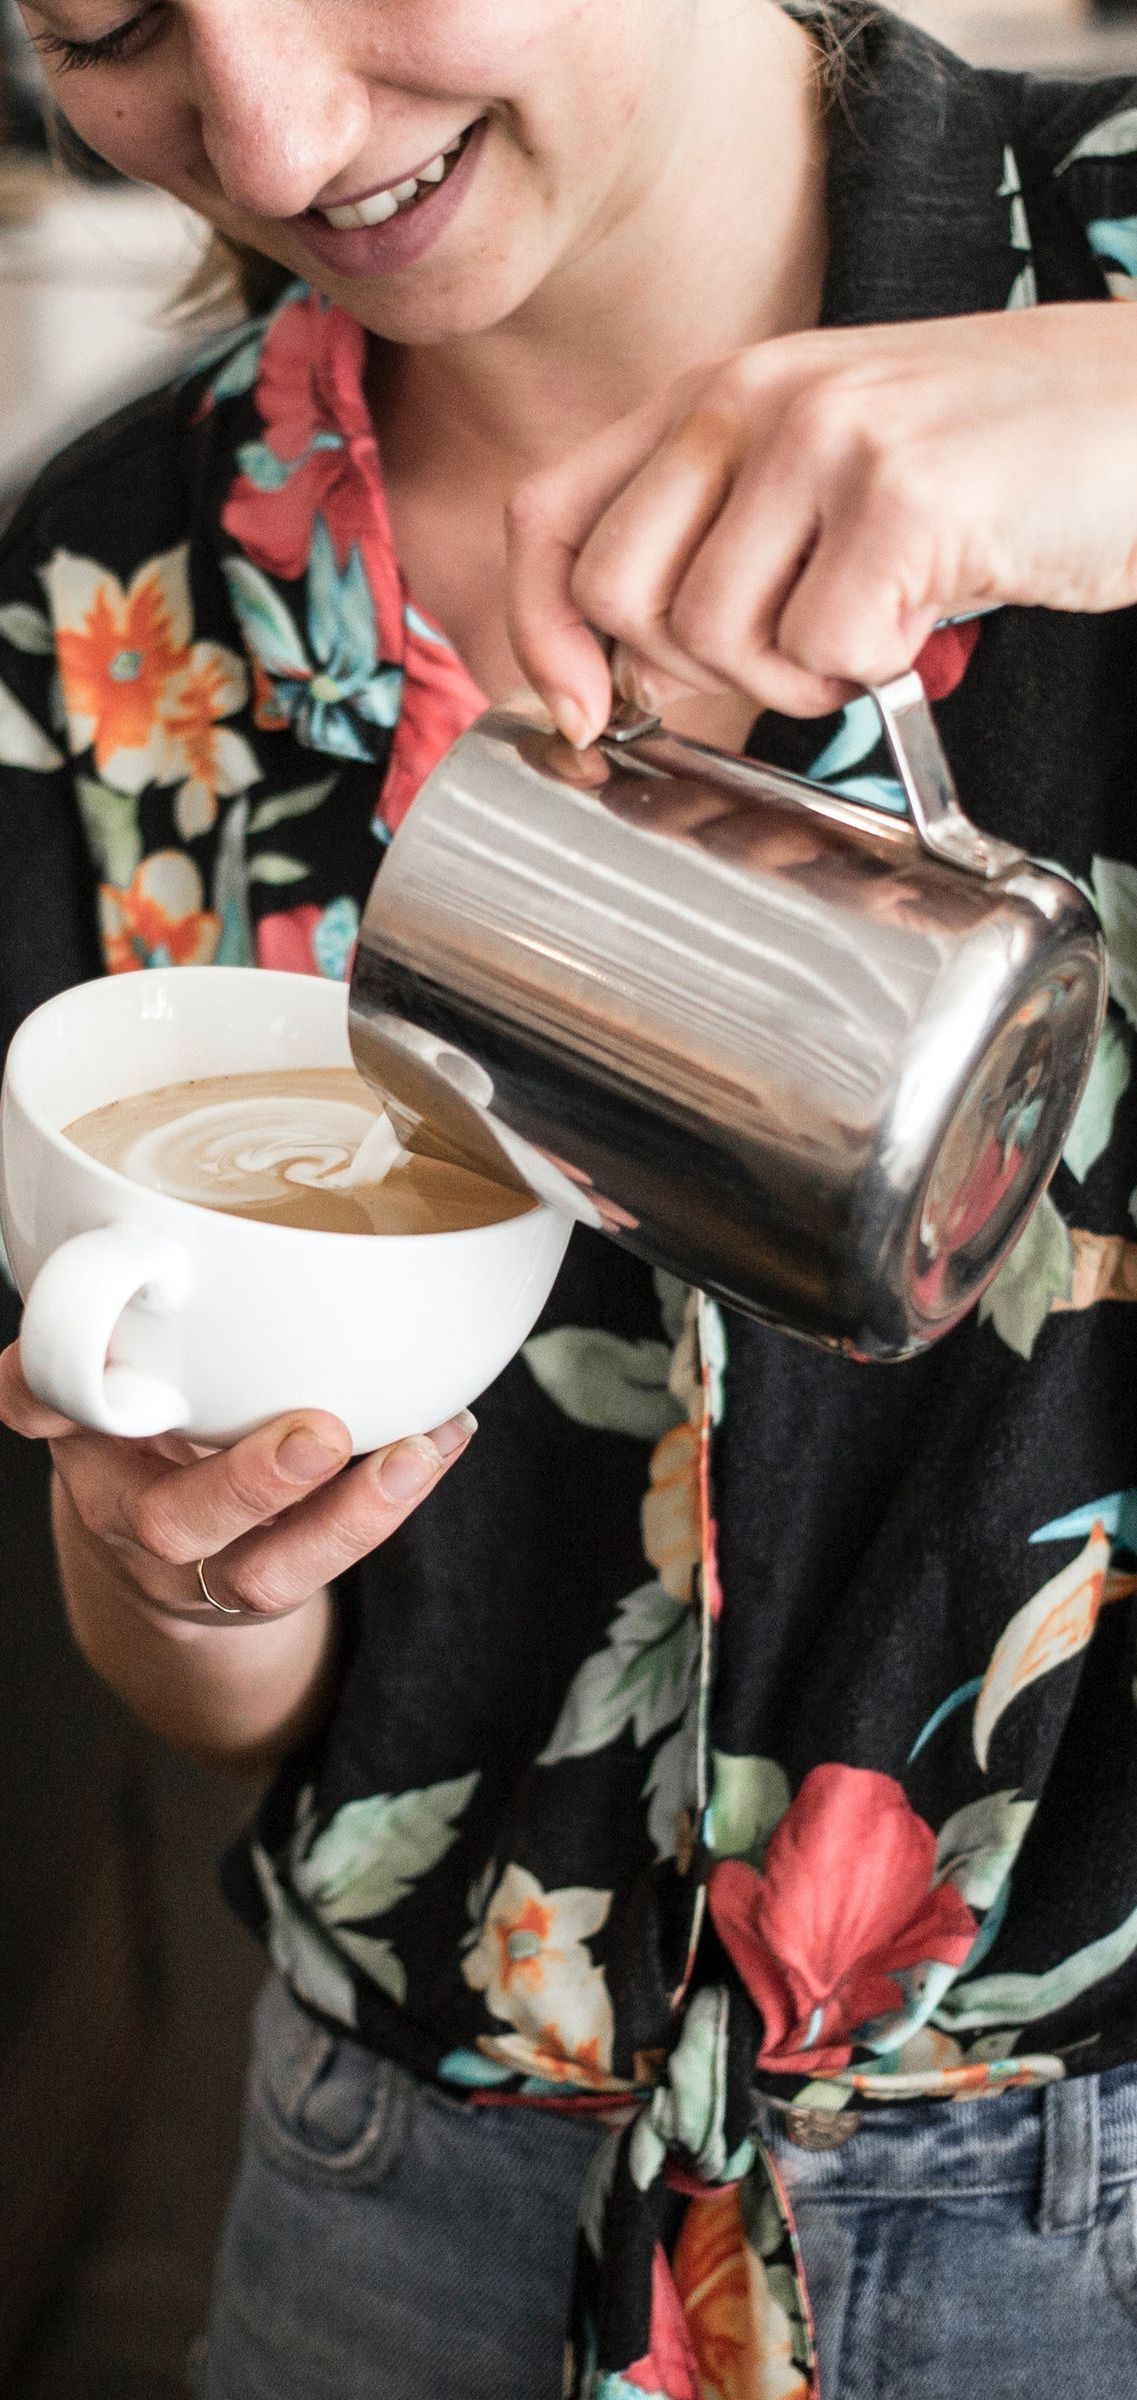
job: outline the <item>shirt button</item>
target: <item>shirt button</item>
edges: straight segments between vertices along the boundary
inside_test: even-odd
[[[855,2134],[863,2121],[863,2113],[849,2109],[837,2112],[801,2108],[787,2110],[781,2121],[788,2139],[797,2147],[809,2152],[826,2152],[840,2148]]]

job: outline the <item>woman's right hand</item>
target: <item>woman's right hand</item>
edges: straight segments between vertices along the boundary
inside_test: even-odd
[[[237,1625],[280,1619],[295,1611],[389,1537],[426,1497],[468,1444],[476,1425],[468,1411],[425,1436],[409,1439],[350,1463],[350,1436],[337,1417],[318,1411],[282,1416],[223,1450],[204,1452],[176,1435],[132,1441],[91,1432],[52,1411],[28,1389],[15,1343],[0,1354],[0,1421],[22,1436],[48,1441],[60,1484],[87,1541],[151,1616],[222,1626],[224,1619],[202,1596],[196,1565],[204,1561],[210,1593]]]

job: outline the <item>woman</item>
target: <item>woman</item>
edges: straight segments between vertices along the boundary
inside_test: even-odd
[[[1128,2394],[1137,2360],[1137,1783],[1131,1653],[1137,1538],[1132,1340],[1137,698],[1137,318],[1123,308],[1137,222],[1137,108],[1130,87],[1055,87],[974,73],[884,14],[788,15],[759,0],[207,0],[55,0],[23,10],[60,109],[94,149],[196,207],[245,261],[275,262],[270,312],[201,368],[57,462],[4,540],[4,1027],[62,983],[163,960],[251,960],[341,975],[378,853],[432,760],[483,703],[527,682],[577,744],[598,733],[617,685],[678,723],[891,804],[863,685],[920,660],[968,806],[982,822],[1089,881],[1113,944],[1113,1007],[1086,1102],[1052,1191],[981,1312],[926,1357],[878,1375],[727,1317],[590,1236],[578,1236],[539,1334],[466,1422],[348,1467],[343,1428],[312,1411],[213,1455],[96,1438],[48,1415],[4,1354],[0,1406],[12,1428],[53,1445],[59,1562],[75,1635],[96,1669],[171,1742],[274,1780],[226,1882],[277,1968],[260,2010],[246,2136],[199,2383],[210,2400],[401,2400],[640,2394],[943,2400],[969,2383],[1002,2400],[1042,2383]]]

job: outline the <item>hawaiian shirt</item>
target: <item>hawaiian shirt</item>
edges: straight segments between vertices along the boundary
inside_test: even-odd
[[[585,2194],[565,2387],[598,2400],[795,2400],[817,2386],[791,2214],[756,2130],[755,2096],[823,2113],[961,2099],[1137,2059],[1137,1319],[1137,672],[1137,619],[1009,610],[935,640],[921,663],[966,806],[988,828],[1075,876],[1094,898],[1111,947],[1111,1004],[1087,1091],[1052,1186],[977,1312],[926,1355],[885,1369],[851,1364],[727,1312],[580,1229],[540,1326],[480,1405],[477,1441],[425,1507],[341,1585],[341,1680],[326,1724],[278,1777],[225,1870],[228,1892],[300,1999],[326,2023],[487,2105],[558,2105],[609,2125]],[[210,960],[344,977],[370,882],[426,771],[482,704],[459,659],[406,593],[391,540],[359,326],[297,285],[177,384],[132,408],[49,469],[5,535],[0,554],[0,1037],[39,999],[88,975]],[[1128,295],[1137,288],[1137,85],[1063,85],[975,72],[888,15],[842,14],[840,94],[832,106],[826,323],[864,323]],[[878,809],[902,805],[866,699],[819,726],[763,716],[752,749]]]

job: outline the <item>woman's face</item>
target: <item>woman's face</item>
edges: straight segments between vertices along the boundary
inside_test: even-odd
[[[34,0],[22,8],[60,108],[90,146],[129,176],[166,188],[226,232],[328,291],[373,331],[400,342],[440,340],[502,322],[558,274],[587,276],[596,244],[615,243],[629,214],[640,213],[682,136],[685,44],[699,0]]]

